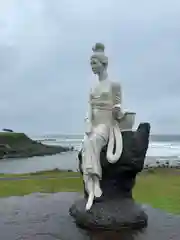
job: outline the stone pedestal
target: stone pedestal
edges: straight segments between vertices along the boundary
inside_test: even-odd
[[[106,158],[106,152],[107,146],[102,150],[100,159],[102,168],[102,179],[100,183],[103,193],[101,197],[96,199],[92,207],[89,211],[85,210],[88,195],[84,188],[84,198],[76,201],[70,208],[70,214],[75,220],[78,225],[84,228],[91,229],[97,229],[118,230],[122,228],[140,229],[146,227],[147,225],[148,218],[141,206],[136,203],[135,202],[132,195],[132,190],[134,186],[136,177],[137,174],[142,171],[144,165],[144,161],[149,142],[150,127],[149,123],[141,123],[136,131],[126,131],[122,133],[123,141],[123,151],[119,160],[114,164],[109,163]],[[81,164],[82,160],[80,151],[79,156],[79,167],[82,174]]]
[[[143,228],[147,226],[147,216],[143,210],[140,205],[136,204],[133,199],[129,198],[116,198],[108,201],[100,202],[95,203],[89,211],[85,211],[85,207],[86,203],[85,199],[81,199],[73,204],[70,210],[72,216],[75,218],[76,222],[80,227],[89,229],[90,230],[98,229],[105,230],[111,230],[115,231],[124,228],[136,229]]]

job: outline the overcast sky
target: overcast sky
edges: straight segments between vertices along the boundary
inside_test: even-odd
[[[121,82],[123,90],[123,100],[124,108],[137,113],[136,125],[140,122],[147,121],[151,123],[153,133],[180,133],[180,73],[178,69],[180,54],[180,0],[153,0],[149,1],[141,0],[92,0],[88,1],[79,0],[0,0],[0,128],[11,128],[16,131],[24,131],[28,133],[82,133],[84,129],[83,120],[86,111],[89,88],[96,79],[91,72],[89,62],[92,46],[95,42],[103,42],[106,47],[106,53],[109,58],[109,74],[112,80]]]

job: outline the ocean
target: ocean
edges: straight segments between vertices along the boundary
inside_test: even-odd
[[[150,141],[148,150],[146,156],[145,164],[152,166],[156,165],[158,161],[163,164],[169,161],[170,165],[177,165],[180,161],[180,135],[151,135],[150,137]],[[83,137],[83,135],[65,135],[51,134],[53,135],[38,136],[33,139],[39,140],[43,143],[45,144],[52,145],[73,146],[77,151],[80,150],[81,144]]]
[[[32,139],[37,140],[45,144],[50,145],[57,145],[74,147],[75,151],[71,152],[63,153],[51,156],[38,157],[34,157],[26,159],[4,159],[0,161],[0,173],[26,173],[47,170],[51,170],[56,168],[61,169],[77,171],[78,167],[78,162],[77,155],[80,148],[83,137],[82,135],[72,135],[48,134],[50,135],[34,136],[29,135]],[[149,149],[148,149],[145,161],[145,165],[147,165],[150,167],[154,167],[158,164],[166,164],[168,160],[170,166],[175,166],[180,165],[180,135],[152,135],[150,138]]]

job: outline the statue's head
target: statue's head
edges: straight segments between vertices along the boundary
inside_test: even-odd
[[[96,43],[96,45],[92,48],[93,52],[93,56],[92,54],[90,61],[92,62],[90,62],[92,69],[93,73],[98,75],[102,73],[103,71],[107,69],[108,63],[108,58],[109,57],[105,56],[104,51],[105,48],[103,44],[101,43]]]

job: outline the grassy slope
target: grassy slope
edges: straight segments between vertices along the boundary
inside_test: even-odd
[[[0,144],[5,144],[9,146],[11,148],[9,149],[4,149],[10,151],[11,153],[11,150],[23,150],[28,147],[32,148],[33,147],[35,146],[36,148],[36,145],[34,145],[32,140],[26,135],[24,133],[6,132],[0,132]],[[0,151],[3,150],[3,146],[2,148],[1,146]]]
[[[0,136],[10,136],[10,135],[14,137],[18,137],[24,135],[24,133],[10,132],[0,132]]]
[[[29,141],[31,140],[23,133],[9,132],[0,132],[0,138],[2,145],[3,143],[10,144],[14,143],[18,140],[22,140],[20,141],[24,140]],[[5,141],[7,142],[2,142]]]
[[[147,203],[153,206],[153,207],[158,208],[174,213],[180,214],[180,170],[172,169],[158,169],[150,173],[142,172],[137,178],[137,182],[133,192],[134,198],[139,202],[143,203]],[[37,192],[52,193],[62,191],[76,191],[81,192],[83,188],[82,184],[82,180],[79,173],[70,173],[58,171],[47,171],[34,174],[8,175],[1,175],[0,177],[5,177],[34,176],[46,176],[55,177],[57,178],[41,179],[32,179],[16,181],[0,181],[0,196],[2,197],[20,195],[20,196],[28,194],[33,192]],[[79,178],[69,178],[68,177],[75,176]],[[60,178],[66,176],[67,178]]]

